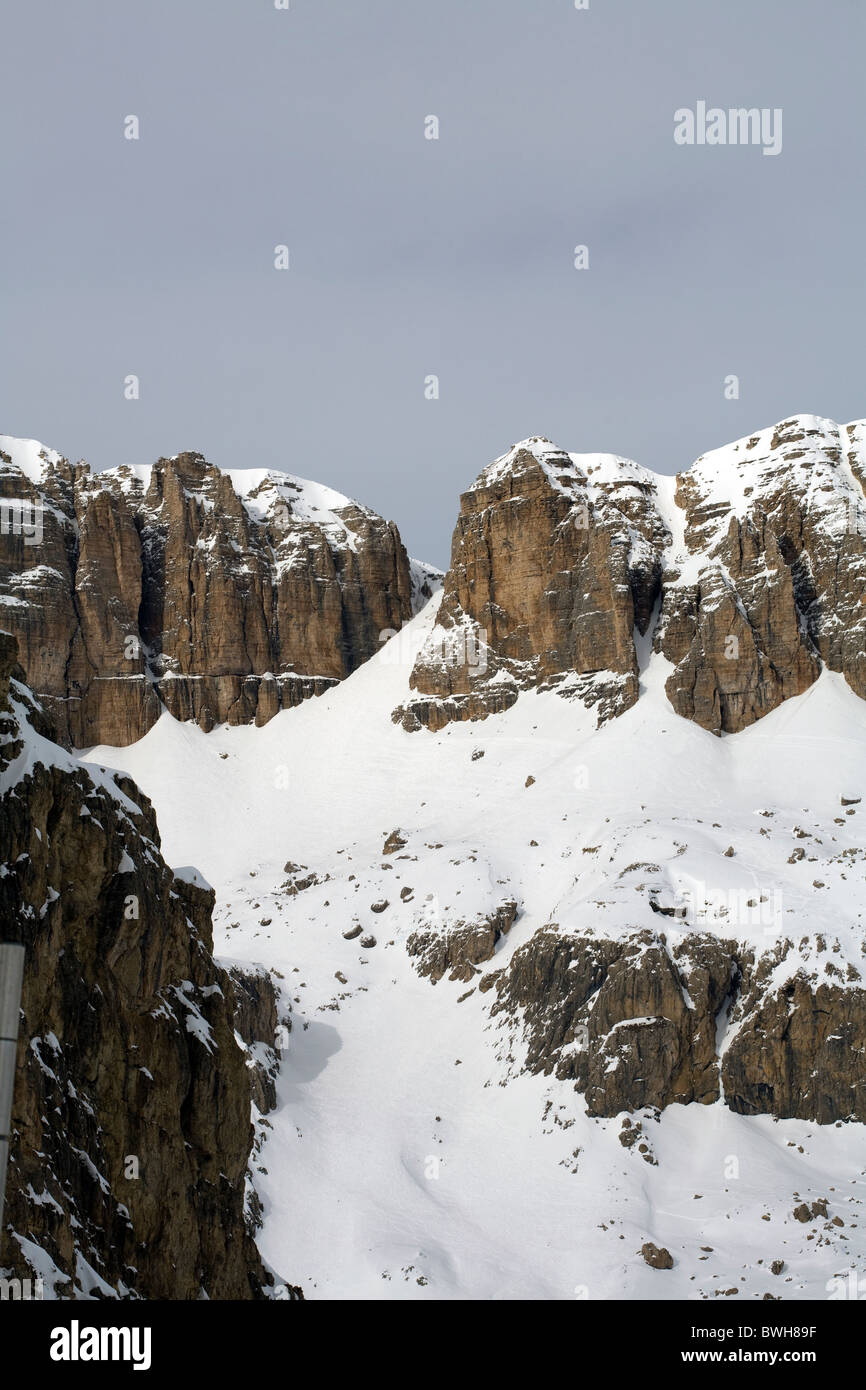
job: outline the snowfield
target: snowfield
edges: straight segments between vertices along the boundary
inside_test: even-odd
[[[520,1039],[503,1016],[489,1017],[495,993],[418,977],[404,947],[418,926],[473,920],[512,898],[520,911],[490,970],[548,921],[612,936],[639,928],[677,930],[649,906],[691,903],[702,926],[765,948],[786,934],[796,941],[804,969],[823,970],[813,939],[823,931],[835,961],[863,964],[865,803],[852,805],[866,782],[866,705],[828,671],[804,694],[736,736],[717,738],[673,713],[663,691],[670,666],[643,643],[642,696],[634,707],[596,731],[594,713],[553,693],[524,693],[511,710],[482,722],[451,724],[439,733],[407,733],[389,717],[406,698],[413,654],[436,618],[437,595],[402,634],[340,685],[259,727],[222,727],[207,735],[166,715],[131,748],[92,748],[85,761],[130,773],[155,804],[167,862],[196,868],[216,890],[215,949],[224,964],[260,963],[275,973],[292,1021],[274,1112],[257,1120],[265,1138],[252,1176],[266,1212],[259,1247],[280,1278],[303,1285],[306,1298],[535,1299],[841,1298],[866,1285],[863,1128],[737,1116],[720,1103],[639,1114],[651,1161],[618,1141],[624,1117],[591,1120],[571,1083],[520,1073]],[[822,1198],[844,1225],[794,1220],[795,1207]],[[672,1252],[673,1269],[653,1270],[639,1255],[648,1240]],[[398,827],[406,846],[383,856],[384,840]]]

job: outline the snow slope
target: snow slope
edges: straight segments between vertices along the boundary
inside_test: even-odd
[[[36,440],[0,435],[0,452],[10,458],[13,466],[21,471],[36,486],[42,481],[46,467],[50,464],[58,464],[61,460],[61,455]]]
[[[406,698],[413,655],[434,621],[437,596],[409,626],[341,685],[260,727],[222,727],[208,735],[164,715],[143,740],[127,749],[91,749],[87,761],[128,771],[155,803],[167,862],[195,866],[216,889],[215,949],[225,962],[258,962],[276,972],[295,1020],[254,1178],[266,1212],[259,1243],[265,1259],[312,1298],[698,1298],[735,1290],[740,1297],[827,1298],[852,1269],[866,1273],[863,1128],[737,1116],[723,1105],[674,1107],[643,1120],[653,1164],[617,1140],[623,1119],[591,1120],[571,1084],[519,1073],[520,1047],[501,1018],[490,1020],[491,994],[418,977],[403,947],[419,923],[472,918],[513,897],[522,913],[499,949],[496,965],[548,920],[611,934],[659,924],[648,900],[699,902],[700,922],[764,948],[778,935],[797,934],[804,968],[821,971],[811,939],[824,930],[835,959],[862,960],[864,885],[862,807],[842,807],[866,782],[866,705],[828,671],[808,691],[733,738],[716,738],[674,714],[663,693],[669,664],[644,650],[642,700],[597,732],[593,713],[554,694],[525,693],[511,710],[481,723],[453,723],[439,733],[406,733],[389,715]],[[794,1221],[793,1208],[821,1197],[845,1226]],[[649,1269],[638,1253],[645,1240],[668,1247],[676,1263],[671,1271]],[[384,838],[398,826],[407,844],[398,854],[382,856]]]

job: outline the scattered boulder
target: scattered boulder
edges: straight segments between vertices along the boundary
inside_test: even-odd
[[[655,1269],[666,1270],[673,1268],[674,1262],[673,1257],[665,1247],[660,1248],[651,1242],[647,1242],[642,1247],[640,1252],[646,1264]]]

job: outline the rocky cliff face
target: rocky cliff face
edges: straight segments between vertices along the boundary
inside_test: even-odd
[[[394,713],[407,729],[440,727],[454,719],[481,719],[514,703],[520,690],[552,688],[597,708],[599,722],[623,712],[639,698],[638,643],[644,635],[672,665],[666,693],[677,712],[716,733],[739,731],[812,683],[823,667],[842,672],[857,694],[866,695],[866,497],[866,426],[861,422],[842,427],[819,417],[799,416],[701,458],[677,479],[666,479],[611,455],[568,455],[541,438],[527,440],[488,467],[462,499],[437,627],[417,658],[410,683],[416,694]]]
[[[818,417],[799,416],[703,457],[677,480],[675,500],[684,543],[672,548],[656,645],[676,666],[667,683],[667,693],[676,711],[714,732],[737,732],[812,684],[823,666],[842,672],[857,695],[866,696],[866,498],[866,453],[863,422],[842,426]]]
[[[654,476],[634,464],[608,456],[570,456],[538,437],[517,446],[485,470],[462,498],[436,630],[419,655],[409,684],[420,694],[400,713],[406,728],[438,728],[455,718],[480,718],[513,705],[521,689],[551,687],[599,706],[600,719],[623,711],[638,698],[638,668],[633,633],[647,631],[660,583],[665,525],[654,503]]]
[[[506,739],[527,733],[518,716],[504,714],[524,691],[552,691],[593,708],[600,725],[647,699],[620,728],[626,757],[646,761],[646,742],[669,730],[668,708],[716,735],[742,732],[829,672],[840,673],[856,696],[866,698],[866,426],[800,415],[703,457],[677,478],[662,478],[612,456],[566,454],[544,439],[528,439],[486,469],[462,498],[439,614],[413,668],[409,695],[392,715],[408,731],[501,715]],[[778,919],[749,926],[749,914],[722,907],[714,930],[703,930],[658,886],[690,849],[676,834],[644,863],[630,846],[659,815],[670,767],[636,779],[648,804],[624,813],[622,799],[584,796],[589,765],[579,764],[572,790],[544,826],[544,865],[556,864],[550,830],[588,800],[597,814],[590,845],[565,839],[560,855],[600,856],[595,878],[582,868],[548,923],[507,952],[484,910],[474,924],[454,919],[408,938],[417,970],[437,982],[445,975],[490,997],[490,1013],[505,1030],[504,1061],[575,1083],[593,1116],[721,1099],[736,1112],[832,1122],[866,1119],[866,997],[860,905],[831,914],[817,900],[837,868],[860,863],[860,847],[845,838],[860,797],[842,794],[811,833],[797,823],[805,808],[762,809],[757,853],[751,833],[706,844],[696,861],[719,899],[733,888],[759,915],[770,894],[787,904]],[[715,830],[740,797],[735,786],[719,807],[712,781],[680,819],[703,837],[703,814]],[[608,728],[597,745],[576,720],[575,741],[605,787],[618,737]],[[525,922],[549,909],[502,877]],[[539,757],[558,722],[548,702],[539,725]],[[807,758],[823,738],[845,740],[820,727],[796,744]],[[761,792],[773,808],[778,791],[771,776]],[[729,912],[750,930],[739,937]],[[616,906],[617,930],[604,918]]]
[[[490,998],[488,1013],[503,1032],[498,1054],[511,1071],[550,1074],[584,1094],[589,1115],[602,1117],[677,1104],[725,1102],[735,1112],[812,1120],[823,1124],[866,1119],[866,990],[863,979],[864,944],[861,933],[817,931],[794,938],[774,928],[763,942],[706,929],[693,907],[658,886],[664,875],[659,866],[644,864],[625,870],[631,923],[606,932],[601,926],[623,876],[614,870],[596,880],[585,903],[573,899],[568,921],[548,921],[509,952],[504,938],[538,903],[505,899],[470,923],[440,909],[434,924],[425,924],[426,904],[415,910],[415,928],[406,938],[406,950],[419,974],[437,984],[444,979],[471,987]],[[658,921],[656,930],[640,925],[642,916]],[[614,840],[610,862],[619,862]],[[758,889],[751,906],[760,910]]]
[[[337,683],[378,650],[383,633],[399,629],[435,587],[437,572],[408,559],[395,525],[330,490],[288,475],[253,470],[223,473],[192,452],[160,460],[151,468],[122,467],[98,475],[33,442],[0,437],[0,607],[4,625],[18,637],[20,659],[31,687],[53,716],[62,742],[81,747],[102,743],[124,745],[143,736],[165,706],[176,718],[196,720],[206,731],[218,723],[267,722],[275,713]]]
[[[236,1026],[249,1032],[251,1001],[239,1008],[231,979],[213,962],[210,917],[214,894],[192,870],[176,878],[161,857],[152,806],[128,778],[104,772],[92,775],[49,739],[51,726],[19,677],[13,637],[0,632],[0,917],[6,937],[23,941],[27,949],[7,1199],[0,1265],[20,1279],[39,1274],[58,1297],[262,1298],[273,1281],[260,1262],[244,1211],[246,1171],[252,1145],[249,1061],[235,1039]],[[264,989],[240,980],[260,1000]]]
[[[496,991],[492,1014],[504,1018],[526,1040],[525,1068],[570,1080],[585,1095],[589,1114],[602,1116],[677,1103],[710,1104],[722,1097],[735,1112],[814,1120],[822,1124],[848,1120],[866,1121],[866,1079],[861,1062],[866,1048],[866,992],[859,967],[839,959],[838,944],[819,937],[808,970],[788,939],[762,951],[700,931],[634,932],[615,940],[562,930],[550,923],[514,952],[507,967],[482,980],[482,986]]]

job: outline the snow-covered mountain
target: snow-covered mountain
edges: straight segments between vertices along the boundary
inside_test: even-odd
[[[863,469],[860,428],[802,416],[707,456],[674,481],[609,456],[570,455],[537,438],[511,449],[463,496],[445,589],[343,680],[264,724],[221,722],[210,731],[165,712],[135,744],[90,749],[84,765],[128,772],[155,805],[166,863],[194,867],[215,890],[214,949],[222,965],[274,981],[285,1017],[274,1109],[253,1109],[257,1138],[252,1176],[263,1260],[314,1298],[843,1298],[865,1259],[863,1125],[866,1121],[866,990],[864,986],[866,711],[863,695]]]
[[[168,860],[196,863],[216,889],[216,946],[223,959],[274,971],[295,1020],[255,1178],[264,1209],[261,1251],[315,1297],[559,1298],[824,1297],[864,1259],[862,1123],[866,1120],[866,993],[863,986],[865,893],[861,798],[866,777],[866,707],[856,690],[857,658],[819,602],[818,539],[837,540],[836,587],[857,582],[849,511],[857,476],[828,456],[833,427],[822,421],[807,481],[775,455],[794,428],[783,425],[724,453],[726,477],[705,458],[683,483],[654,478],[632,464],[569,456],[531,440],[486,470],[464,503],[444,592],[342,685],[257,729],[221,727],[209,735],[165,717],[134,747],[93,753],[132,772],[156,803]],[[679,668],[667,652],[684,590],[697,612],[691,643],[707,625],[721,583],[745,629],[778,637],[776,618],[755,622],[755,563],[730,564],[731,547],[757,531],[767,552],[781,483],[798,499],[816,597],[797,633],[812,662],[802,690],[724,738],[674,710]],[[560,681],[536,678],[549,654],[532,625],[502,619],[532,589],[613,593],[617,574],[630,577],[621,618],[599,605],[586,644],[609,639],[634,690],[599,728],[592,673],[575,669],[583,699],[562,699]],[[488,641],[490,662],[473,680],[517,687],[489,718],[449,718],[412,733],[391,712],[410,708],[429,652],[452,674],[458,647],[442,646],[443,612],[457,594],[480,595],[506,636]],[[553,565],[534,574],[544,545],[526,510],[545,516],[560,545],[563,521],[569,526],[597,548],[579,578]],[[804,592],[780,546],[766,590]],[[488,549],[466,564],[466,538],[478,519]],[[605,547],[573,520],[584,499]],[[531,456],[549,491],[526,498]],[[523,660],[533,679],[513,679]]]
[[[671,662],[667,694],[677,712],[716,732],[736,732],[808,687],[824,667],[842,672],[856,693],[866,697],[866,621],[862,601],[866,579],[866,426],[802,415],[706,455],[675,478],[665,478],[615,456],[569,454],[541,438],[525,440],[485,470],[462,498],[439,623],[412,672],[413,697],[399,710],[406,728],[438,727],[453,718],[475,718],[508,707],[521,689],[552,686],[597,707],[600,721],[627,709],[638,696],[639,644],[645,638]]]
[[[208,735],[165,716],[138,745],[93,754],[128,769],[155,800],[168,862],[196,863],[216,889],[215,948],[225,962],[262,964],[275,973],[295,1019],[255,1180],[264,1206],[261,1252],[314,1297],[560,1298],[709,1297],[733,1287],[743,1296],[825,1297],[825,1284],[866,1257],[863,1211],[864,996],[863,985],[864,848],[859,798],[866,780],[866,707],[833,672],[750,729],[722,741],[673,713],[664,692],[665,658],[651,656],[637,705],[597,731],[593,713],[550,692],[524,694],[505,714],[418,737],[391,723],[390,708],[408,690],[412,643],[402,664],[386,649],[335,689],[260,728],[221,728]],[[407,948],[413,937],[450,939],[491,920],[505,902],[517,904],[516,920],[456,981],[420,976]],[[671,1104],[687,1068],[676,1066],[698,1029],[688,1086],[698,1104]],[[831,1124],[824,1096],[847,1096],[861,1123]],[[652,1270],[639,1255],[646,1242],[670,1250],[673,1270]],[[596,1065],[594,1091],[575,1084],[581,1045]],[[632,1050],[670,1089],[648,1098]],[[828,1217],[801,1222],[793,1211],[827,1198]],[[436,599],[410,627],[418,642],[435,622]],[[718,990],[716,952],[741,973]],[[784,1086],[789,1067],[810,1080],[800,1098]],[[663,915],[674,906],[695,913],[689,920]]]

